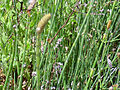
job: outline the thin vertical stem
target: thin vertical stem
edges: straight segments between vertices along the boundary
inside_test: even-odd
[[[37,90],[41,89],[40,88],[40,71],[39,67],[40,61],[40,55],[39,48],[40,50],[39,46],[40,47],[39,37],[40,37],[38,33],[37,35],[36,48],[36,60],[37,64],[36,62],[37,66],[36,70],[37,74]]]
[[[19,88],[18,86],[19,90],[22,90],[22,84],[23,74],[24,68],[25,56],[26,49],[27,41],[27,40],[28,28],[25,33],[25,40],[24,49],[23,58],[21,70],[20,77],[21,75],[19,83]]]
[[[58,83],[59,84],[60,84],[63,74],[64,71],[66,67],[70,57],[72,53],[73,49],[79,38],[79,37],[81,34],[82,29],[83,29],[87,19],[90,14],[90,12],[92,8],[92,6],[95,0],[93,0],[91,4],[90,8],[87,14],[86,15],[86,16],[81,27],[75,40],[72,46],[70,51],[66,60],[62,71],[60,75],[60,77]]]

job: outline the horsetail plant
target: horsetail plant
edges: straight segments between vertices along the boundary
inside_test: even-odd
[[[22,90],[22,85],[23,75],[24,69],[25,59],[26,49],[27,41],[28,29],[27,29],[25,33],[25,41],[24,48],[23,57],[21,70],[20,75],[19,85],[18,89],[21,90]],[[28,20],[29,22],[29,19]]]
[[[40,41],[39,42],[40,35],[42,32],[49,19],[51,18],[51,14],[50,13],[42,17],[42,19],[40,20],[36,29],[37,34],[36,47],[36,62],[37,66],[36,70],[37,74],[37,89],[39,90],[40,86],[39,88],[40,84],[40,72],[39,68],[40,60],[39,53]]]
[[[13,68],[14,59],[16,59],[18,54],[17,51],[18,45],[17,47],[17,43],[18,35],[17,37],[18,29],[18,24],[16,20],[16,31],[14,31],[15,37],[15,41],[13,45],[14,45],[12,50],[13,54],[11,57],[9,68],[7,74],[5,82],[3,89],[4,90],[8,89],[7,88],[7,86],[9,82],[9,77]],[[14,0],[14,9],[16,13],[16,5]],[[17,17],[17,14],[14,15]]]
[[[94,62],[92,68],[94,68],[97,62],[99,56],[102,49],[102,47],[104,43],[102,40],[102,43],[101,43],[97,54],[96,55],[95,61]],[[112,18],[115,6],[117,2],[117,0],[115,0],[113,6],[112,7],[112,11],[110,16],[109,19],[110,21]],[[85,89],[88,89],[88,86],[90,82],[92,74],[91,74],[87,82]],[[108,30],[110,27],[111,23],[111,21],[108,22],[109,25],[107,25],[107,30],[104,32],[108,34]],[[92,71],[91,69],[90,73],[94,72]],[[102,85],[101,88],[103,85],[102,83]],[[106,37],[107,39],[107,36]],[[104,38],[103,37],[103,39],[104,39]],[[109,23],[110,23],[110,24],[109,24]]]
[[[81,34],[82,29],[83,29],[88,17],[89,17],[92,7],[93,4],[95,0],[93,0],[91,4],[91,6],[87,14],[86,15],[86,16],[83,22],[78,34],[77,35],[77,36],[74,42],[68,55],[66,60],[62,71],[59,78],[58,85],[58,87],[60,83],[65,69],[68,63],[70,57],[75,46],[75,45],[77,42]],[[84,32],[84,31],[83,30],[83,32]],[[81,53],[81,52],[80,51],[80,53]]]

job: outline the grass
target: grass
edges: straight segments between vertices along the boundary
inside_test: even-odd
[[[78,0],[51,0],[47,1],[45,0],[41,0],[37,1],[34,7],[31,11],[29,16],[26,10],[29,4],[27,0],[24,0],[22,10],[21,7],[22,3],[19,1],[13,0],[15,1],[9,0],[0,0],[0,11],[0,88],[4,90],[9,89],[19,90],[23,89],[27,89],[29,88],[33,90],[40,89],[38,88],[45,89],[66,89],[64,90],[71,89],[76,90],[82,89],[86,90],[93,89],[102,89],[115,88],[119,89],[120,85],[120,38],[120,8],[119,6],[120,2],[117,0],[112,1],[106,0],[98,1],[100,0],[93,0],[90,2],[83,0],[78,2]],[[50,13],[51,13],[51,18],[46,25],[43,32],[39,35],[37,35],[36,30],[38,24],[40,20],[44,15]],[[53,40],[50,44],[50,40]],[[58,34],[54,37],[57,32]]]

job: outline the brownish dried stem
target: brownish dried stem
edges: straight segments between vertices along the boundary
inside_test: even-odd
[[[10,39],[11,39],[14,34],[12,32],[12,36],[11,34],[5,43],[4,46],[5,46]]]
[[[57,36],[60,31],[68,22],[70,18],[74,12],[75,11],[72,11],[68,18],[65,22],[63,26],[60,27],[60,28],[55,35],[51,40],[49,43],[53,43],[52,42],[56,36]]]
[[[20,12],[24,11],[23,10],[23,2],[20,2],[21,6],[20,8]]]

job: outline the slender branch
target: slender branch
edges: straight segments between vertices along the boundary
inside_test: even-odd
[[[75,11],[72,11],[68,18],[63,25],[63,26],[60,27],[60,28],[52,39],[51,39],[49,43],[53,43],[52,42],[56,36],[57,36],[60,31],[68,22],[70,18],[74,12]]]

